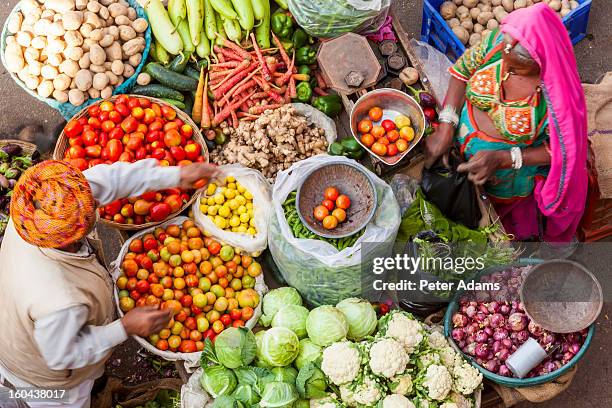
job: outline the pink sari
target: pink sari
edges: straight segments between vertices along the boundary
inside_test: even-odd
[[[551,160],[550,172],[546,179],[537,181],[531,204],[527,202],[507,204],[515,208],[499,208],[501,215],[511,209],[515,233],[519,240],[524,232],[533,231],[534,220],[532,216],[536,207],[545,218],[545,227],[543,238],[546,242],[570,242],[574,236],[585,208],[588,182],[587,165],[587,121],[585,100],[570,39],[565,27],[557,15],[544,2],[533,6],[512,12],[502,22],[501,31],[508,34],[525,47],[541,68],[542,88],[548,107]],[[533,208],[529,211],[517,211],[517,206],[522,209]]]

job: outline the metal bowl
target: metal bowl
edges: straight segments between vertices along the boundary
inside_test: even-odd
[[[393,166],[399,163],[406,155],[410,153],[419,142],[424,134],[426,126],[425,116],[421,107],[415,99],[405,93],[395,89],[387,88],[382,88],[370,92],[358,99],[351,112],[351,129],[353,136],[363,148],[367,150],[371,155],[389,166]],[[415,132],[415,136],[406,151],[391,157],[385,157],[377,155],[361,142],[358,127],[359,121],[367,117],[369,109],[377,106],[383,109],[383,116],[380,122],[374,122],[377,124],[386,119],[394,120],[398,115],[405,115],[409,117]]]
[[[361,165],[343,161],[333,162],[329,163],[310,172],[298,188],[296,198],[296,205],[300,219],[309,230],[322,237],[329,238],[341,238],[351,236],[365,227],[370,222],[374,215],[377,207],[377,194],[373,181]],[[347,219],[332,230],[328,230],[323,227],[322,222],[314,218],[314,208],[322,203],[325,189],[331,186],[336,187],[340,193],[349,196],[352,205],[346,210]]]
[[[555,333],[570,333],[582,330],[590,326],[598,318],[603,306],[603,296],[601,286],[593,274],[583,266],[575,262],[567,260],[550,260],[542,263],[534,267],[525,278],[521,287],[520,296],[526,313],[532,320],[545,329]]]

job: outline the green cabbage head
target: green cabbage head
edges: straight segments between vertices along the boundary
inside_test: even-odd
[[[363,299],[353,298],[346,298],[336,305],[336,308],[341,311],[344,315],[348,323],[348,331],[347,338],[354,341],[360,341],[375,332],[377,325],[377,318],[375,310],[369,302]]]
[[[261,341],[261,355],[264,361],[274,367],[282,367],[290,365],[296,357],[299,351],[299,338],[294,332],[284,327],[275,327],[265,331]]]
[[[271,327],[285,327],[293,331],[301,339],[307,337],[306,326],[306,322],[309,312],[305,307],[298,305],[288,305],[277,311],[272,320]]]
[[[306,321],[306,327],[309,338],[316,344],[323,347],[328,346],[347,337],[348,330],[348,323],[343,313],[335,307],[328,305],[324,305],[316,308],[311,311]]]

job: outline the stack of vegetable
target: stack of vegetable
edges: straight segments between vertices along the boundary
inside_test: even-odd
[[[229,176],[224,179],[224,186],[218,186],[214,183],[209,183],[205,192],[200,199],[200,211],[207,216],[219,229],[235,232],[245,233],[251,235],[255,235],[257,231],[255,227],[253,195],[233,177]]]
[[[452,338],[465,354],[475,357],[475,362],[490,372],[503,376],[512,377],[512,373],[505,364],[506,359],[531,337],[537,340],[550,355],[529,373],[527,377],[537,377],[557,370],[572,360],[580,350],[586,338],[588,329],[576,333],[558,334],[546,331],[527,316],[519,299],[519,292],[523,279],[532,267],[514,267],[480,278],[481,283],[498,283],[504,289],[495,291],[483,291],[467,294],[459,303],[459,308],[452,318]]]
[[[564,17],[580,5],[577,1],[563,0],[452,0],[443,2],[440,8],[440,13],[450,26],[453,32],[463,44],[467,44],[471,46],[478,44],[485,36],[493,30],[498,28],[505,16],[515,10],[533,5],[542,1],[546,3],[555,11],[559,13],[560,17]]]
[[[7,71],[16,74],[28,89],[36,91],[39,96],[79,106],[90,98],[107,98],[112,95],[114,88],[133,75],[141,62],[145,46],[144,34],[148,27],[146,19],[138,18],[137,11],[125,0],[91,0],[63,1],[57,0],[41,2],[34,0],[20,0],[21,10],[11,16],[7,26],[9,34],[6,39],[5,58]]]
[[[10,210],[10,204],[12,191],[18,179],[25,170],[38,162],[40,155],[37,150],[30,154],[25,154],[21,146],[13,143],[9,143],[0,148],[0,244],[1,242],[8,222]]]
[[[460,406],[474,406],[474,392],[481,388],[482,375],[450,347],[440,330],[426,327],[407,313],[394,311],[378,320],[374,308],[365,300],[354,298],[345,299],[336,306],[321,306],[310,311],[303,307],[301,298],[295,289],[287,287],[274,290],[264,297],[262,323],[273,327],[255,335],[246,329],[228,329],[216,338],[215,345],[207,342],[202,360],[204,371],[200,381],[202,386],[215,400],[214,407],[239,407],[257,405],[264,407],[297,406],[332,407],[353,407],[374,406],[407,408],[437,406],[448,408]]]

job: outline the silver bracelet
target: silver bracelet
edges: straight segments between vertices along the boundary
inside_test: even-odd
[[[523,158],[521,149],[518,147],[512,147],[510,150],[512,161],[512,168],[516,170],[518,170],[522,168],[523,164]]]
[[[439,122],[451,124],[455,129],[458,125],[459,121],[459,117],[456,108],[450,105],[446,105],[439,114],[438,118]]]

